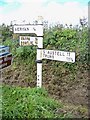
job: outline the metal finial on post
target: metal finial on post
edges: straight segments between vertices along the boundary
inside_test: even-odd
[[[37,20],[38,22],[38,24],[43,24],[43,17],[42,16],[38,16]]]

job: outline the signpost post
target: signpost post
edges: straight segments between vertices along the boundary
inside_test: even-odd
[[[37,48],[37,60],[36,61],[37,62],[37,87],[40,87],[41,88],[42,87],[42,51],[41,51],[43,47],[43,44],[42,44],[43,42],[41,41],[41,44],[40,43],[38,44],[38,48]],[[42,39],[41,39],[42,40]]]

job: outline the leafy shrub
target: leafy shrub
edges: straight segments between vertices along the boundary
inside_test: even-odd
[[[10,47],[10,51],[14,56],[16,53],[16,49],[18,46],[19,41],[18,40],[14,40],[10,38],[7,38],[3,43],[5,46],[9,46]]]
[[[18,47],[16,50],[16,57],[17,57],[23,60],[28,60],[29,58],[30,61],[34,59],[35,59],[36,55],[36,49],[31,46],[25,46],[21,47]]]

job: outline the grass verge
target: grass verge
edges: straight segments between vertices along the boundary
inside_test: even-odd
[[[8,120],[13,119],[13,120],[18,119],[22,119],[39,118],[67,118],[71,117],[69,113],[64,113],[63,110],[63,104],[59,103],[55,100],[52,99],[48,97],[48,94],[46,90],[42,88],[26,88],[16,87],[12,87],[7,85],[3,85],[2,88],[2,118],[3,120],[6,119],[4,120],[10,119]],[[62,112],[57,112],[58,110]]]

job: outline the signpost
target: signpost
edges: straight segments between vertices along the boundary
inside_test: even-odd
[[[42,59],[47,59],[61,61],[74,63],[75,61],[75,52],[57,51],[59,50],[47,50],[43,49],[43,26],[41,22],[40,23],[40,19],[38,23],[39,24],[33,25],[15,25],[13,29],[13,32],[16,33],[33,33],[37,35],[37,37],[24,36],[20,36],[20,46],[21,46],[37,45],[38,46],[37,51],[37,61],[36,59],[37,65],[37,87],[40,87],[41,89],[42,85]],[[4,57],[2,60],[1,58],[1,64],[2,62],[3,60],[3,63],[5,63],[4,61]]]
[[[0,58],[0,69],[6,68],[7,67],[11,65],[12,61],[12,54],[9,54],[5,55],[1,57]]]

